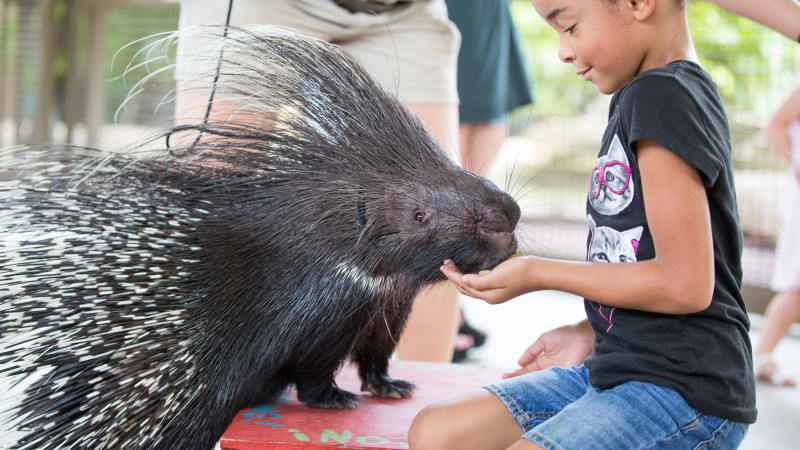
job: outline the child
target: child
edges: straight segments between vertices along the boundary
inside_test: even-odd
[[[612,97],[608,123],[590,179],[587,200],[589,232],[587,262],[554,261],[530,256],[511,259],[485,275],[461,274],[451,261],[446,261],[441,270],[465,294],[497,305],[526,292],[553,289],[584,296],[587,321],[544,334],[519,361],[524,367],[504,381],[451,401],[430,406],[417,415],[408,434],[411,448],[462,449],[519,448],[736,448],[756,418],[755,387],[748,330],[749,324],[740,290],[742,238],[735,198],[729,127],[716,86],[697,62],[687,23],[684,0],[531,0],[535,9],[560,35],[559,59],[573,65],[578,75]]]
[[[770,286],[776,293],[766,309],[765,320],[755,352],[755,375],[757,380],[766,382],[776,386],[796,387],[797,382],[794,378],[784,375],[775,362],[772,354],[782,338],[787,335],[793,323],[800,319],[800,259],[797,254],[800,249],[800,237],[797,231],[800,224],[800,145],[800,86],[798,86],[789,95],[774,114],[766,129],[771,144],[787,162],[789,174],[784,196],[780,232],[776,244],[775,267]]]

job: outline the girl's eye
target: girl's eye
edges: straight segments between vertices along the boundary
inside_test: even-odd
[[[419,211],[417,212],[416,212],[414,217],[416,221],[421,223],[424,221],[425,217],[425,213],[420,211]]]
[[[570,27],[565,29],[565,32],[569,34],[573,34],[575,29],[576,25],[574,25]]]

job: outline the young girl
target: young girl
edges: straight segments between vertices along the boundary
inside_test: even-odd
[[[587,263],[556,261],[529,256],[511,259],[485,275],[461,274],[451,261],[446,261],[441,270],[465,294],[496,305],[527,292],[552,289],[584,296],[587,321],[544,334],[519,361],[524,367],[504,381],[452,401],[430,406],[417,415],[408,434],[411,448],[460,449],[521,448],[736,448],[756,418],[754,380],[746,311],[740,290],[742,238],[735,198],[729,127],[716,86],[697,62],[687,23],[684,0],[531,0],[537,12],[559,33],[559,59],[574,66],[576,73],[612,97],[608,123],[589,182],[586,207],[589,227]]]

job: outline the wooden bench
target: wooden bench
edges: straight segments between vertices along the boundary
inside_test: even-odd
[[[499,380],[504,370],[471,365],[394,361],[390,367],[390,376],[407,380],[418,385],[414,397],[398,400],[377,398],[367,393],[361,393],[362,401],[360,406],[352,410],[330,410],[310,408],[297,401],[293,389],[273,403],[240,411],[221,439],[220,447],[224,450],[251,450],[341,448],[408,449],[407,432],[414,417],[424,407],[434,402],[449,398]],[[360,383],[354,367],[346,366],[337,377],[337,382],[340,387],[355,393],[360,391]]]

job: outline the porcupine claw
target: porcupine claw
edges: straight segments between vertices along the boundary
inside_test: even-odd
[[[316,385],[297,383],[297,396],[298,400],[304,402],[310,407],[328,409],[354,409],[360,404],[360,400],[359,396],[350,392],[340,389],[333,383],[322,385]]]
[[[394,399],[407,398],[412,396],[416,386],[412,383],[403,380],[395,379],[385,376],[374,376],[369,380],[362,382],[361,391],[365,392],[369,392],[373,395],[383,398],[390,398]]]

